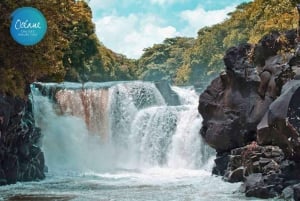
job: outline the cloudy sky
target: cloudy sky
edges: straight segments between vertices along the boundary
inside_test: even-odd
[[[143,49],[151,46],[156,43],[161,43],[165,38],[179,36],[183,36],[196,37],[199,28],[218,23],[224,20],[227,16],[226,14],[234,10],[237,5],[248,0],[90,0],[90,5],[93,12],[93,19],[96,26],[96,31],[98,36],[103,44],[114,51],[125,55],[131,58],[138,58],[143,53]]]

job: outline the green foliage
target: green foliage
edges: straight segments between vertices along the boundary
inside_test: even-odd
[[[199,30],[197,39],[192,46],[188,46],[180,51],[181,56],[176,56],[182,60],[176,60],[177,65],[173,65],[174,69],[169,69],[165,71],[167,65],[166,60],[174,58],[167,53],[172,49],[176,49],[175,44],[167,48],[165,44],[158,44],[149,49],[146,49],[145,53],[141,59],[145,63],[139,63],[146,66],[146,70],[155,68],[159,71],[166,73],[165,78],[170,75],[175,84],[190,84],[201,85],[201,82],[207,82],[225,68],[222,60],[225,52],[229,47],[248,42],[253,43],[257,43],[263,36],[271,31],[282,31],[297,28],[298,16],[295,6],[300,1],[282,0],[254,0],[253,2],[243,3],[236,7],[235,11],[228,14],[229,18],[222,23],[209,27],[205,27]]]
[[[62,32],[61,25],[65,23],[64,15],[65,11],[64,10],[65,6],[55,1],[38,2],[38,1],[33,2],[24,0],[13,1],[9,0],[3,0],[0,4],[0,45],[0,63],[1,79],[0,93],[8,93],[13,95],[24,96],[25,92],[25,85],[46,76],[52,76],[58,81],[63,79],[65,71],[62,62],[63,51],[68,45],[68,41]],[[14,41],[10,35],[9,29],[10,25],[10,15],[14,10],[21,6],[32,6],[41,10],[48,20],[48,27],[49,31],[44,39],[38,44],[34,46],[29,46],[25,47],[18,44]]]
[[[296,12],[295,5],[296,1],[284,0],[254,0],[253,2],[243,3],[237,7],[235,11],[229,14],[229,18],[221,23],[208,28],[207,27],[199,30],[196,44],[192,49],[188,57],[191,58],[186,61],[186,63],[192,70],[190,78],[190,82],[195,82],[197,79],[195,75],[202,80],[205,75],[205,77],[209,77],[209,75],[218,73],[223,70],[223,63],[222,59],[225,52],[229,47],[234,46],[240,43],[256,43],[266,34],[273,30],[281,31],[296,28],[298,16]]]
[[[0,93],[22,96],[26,95],[25,89],[27,85],[35,81],[77,81],[84,82],[89,80],[94,81],[104,81],[142,79],[147,80],[167,80],[177,85],[193,84],[198,85],[209,80],[224,69],[222,59],[226,49],[239,43],[249,42],[254,43],[267,33],[274,30],[281,31],[298,27],[298,13],[294,7],[300,0],[255,0],[249,3],[243,3],[237,7],[235,11],[228,14],[228,19],[221,23],[213,26],[199,29],[197,39],[180,37],[165,39],[162,44],[156,44],[144,50],[144,54],[137,60],[131,60],[106,48],[96,37],[91,10],[85,1],[63,0],[65,1],[51,0],[46,1],[38,0],[1,0],[0,8]],[[15,9],[23,6],[29,6],[36,7],[44,13],[48,23],[48,30],[45,38],[38,45],[24,47],[16,43],[9,34],[10,15]]]
[[[0,88],[3,92],[5,92],[10,95],[18,94],[19,96],[23,96],[24,92],[24,85],[25,85],[24,81],[20,72],[17,72],[13,69],[12,68],[8,69],[0,68],[0,73],[1,77]]]
[[[80,2],[73,5],[70,9],[72,13],[76,14],[76,18],[70,19],[71,20],[68,26],[66,27],[65,32],[68,37],[70,43],[69,47],[65,51],[63,61],[64,67],[66,67],[67,71],[66,79],[71,80],[81,80],[89,70],[89,63],[91,59],[97,52],[97,48],[98,42],[97,38],[95,34],[95,30],[94,25],[91,20],[92,16],[92,12],[88,6],[85,2]]]
[[[88,80],[95,81],[103,81],[126,80],[131,80],[136,78],[135,74],[136,70],[136,66],[135,61],[127,58],[123,55],[115,53],[104,46],[100,44],[98,47],[98,51],[91,61],[90,75],[90,79]]]
[[[156,44],[153,46],[144,50],[144,54],[142,56],[138,61],[138,69],[137,74],[140,79],[147,80],[167,80],[173,82],[177,80],[177,72],[179,68],[183,65],[184,61],[184,52],[195,44],[195,39],[190,38],[178,37],[175,38],[168,38],[164,40],[163,44]]]
[[[35,81],[85,81],[89,80],[98,81],[102,81],[122,79],[135,79],[136,66],[135,61],[127,59],[125,56],[117,54],[108,49],[101,44],[95,34],[95,27],[92,21],[92,12],[88,5],[85,1],[64,0],[64,1],[51,0],[45,1],[40,0],[36,1],[26,0],[2,0],[0,3],[0,62],[0,93],[4,93],[16,96],[24,96],[29,91],[25,92],[26,86]],[[10,16],[14,9],[25,6],[37,7],[45,15],[48,25],[48,30],[44,39],[36,45],[25,47],[16,43],[9,34],[10,20]]]

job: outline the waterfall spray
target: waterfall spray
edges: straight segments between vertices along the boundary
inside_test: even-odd
[[[32,85],[32,93],[35,117],[37,125],[42,129],[43,137],[43,149],[45,153],[46,161],[50,171],[99,171],[119,169],[141,169],[155,167],[182,168],[197,169],[204,165],[212,154],[210,150],[202,142],[198,134],[201,124],[201,118],[197,111],[197,96],[192,89],[172,88],[180,97],[181,106],[168,106],[162,95],[153,83],[136,81],[135,82],[89,83],[83,87],[77,83],[47,84],[37,83]]]

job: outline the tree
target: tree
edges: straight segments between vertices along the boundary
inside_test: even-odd
[[[177,79],[177,72],[184,62],[184,52],[193,46],[195,41],[193,38],[176,37],[174,38],[168,38],[164,40],[162,44],[156,44],[149,48],[145,49],[143,54],[138,61],[138,66],[139,68],[138,75],[140,79],[148,80],[152,81],[159,80],[166,80],[172,83],[180,82],[178,77]]]
[[[136,68],[135,61],[129,60],[124,56],[115,53],[103,46],[95,34],[95,27],[92,21],[92,12],[88,5],[85,1],[64,0],[33,1],[23,0],[2,0],[0,3],[0,45],[0,93],[16,96],[26,96],[29,92],[29,84],[35,81],[55,81],[59,82],[64,80],[75,81],[84,81],[91,80],[98,81],[115,80],[120,78],[125,79],[134,79]],[[10,15],[17,8],[26,6],[34,7],[38,9],[45,15],[48,25],[47,33],[44,39],[39,43],[33,46],[23,46],[16,43],[10,35]]]

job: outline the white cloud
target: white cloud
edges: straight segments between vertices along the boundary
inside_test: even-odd
[[[151,0],[149,1],[153,4],[165,5],[166,4],[173,4],[179,2],[184,2],[184,0]]]
[[[183,33],[186,35],[195,37],[199,29],[203,27],[213,25],[222,22],[227,17],[227,13],[231,12],[235,10],[235,6],[226,7],[226,8],[219,10],[213,10],[207,11],[202,8],[202,7],[198,6],[195,10],[187,10],[180,12],[180,16],[182,20],[187,21],[188,25],[184,28]]]
[[[143,49],[151,46],[155,43],[160,43],[166,38],[170,37],[174,37],[179,34],[174,27],[170,26],[163,26],[163,20],[156,16],[153,15],[131,14],[125,17],[116,15],[106,16],[99,19],[95,21],[97,34],[103,44],[115,51],[126,55],[131,58],[136,58],[140,57],[143,52]]]
[[[192,10],[184,10],[175,16],[170,11],[170,15],[166,15],[166,13],[161,12],[161,8],[168,8],[172,12],[172,4],[181,2],[185,2],[188,0],[150,0],[150,4],[143,0],[92,0],[89,2],[94,14],[94,21],[96,25],[96,32],[101,42],[107,47],[116,52],[121,53],[131,58],[139,58],[143,52],[143,49],[151,46],[156,43],[160,43],[166,38],[180,36],[196,37],[199,29],[205,26],[209,26],[223,21],[227,16],[226,14],[234,10],[236,6],[227,7],[221,10],[213,10],[207,11],[202,8],[200,3],[198,7]],[[131,7],[136,8],[141,8],[140,10],[130,11]]]
[[[93,10],[103,9],[107,9],[112,7],[118,2],[115,0],[91,0],[89,1],[89,5],[92,9],[93,7]]]

